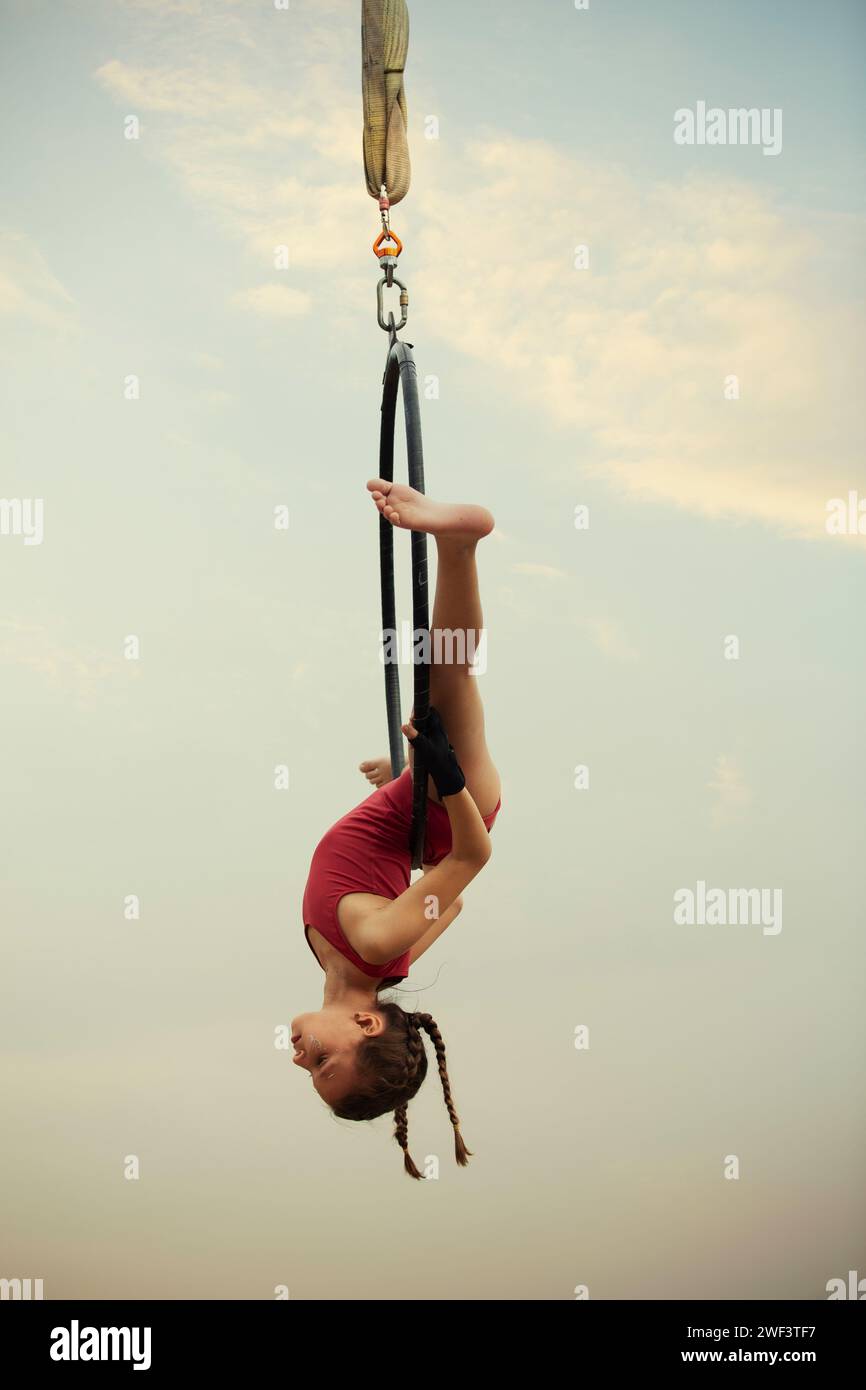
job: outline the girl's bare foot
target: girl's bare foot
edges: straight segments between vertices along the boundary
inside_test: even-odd
[[[392,772],[390,759],[386,757],[370,760],[360,763],[359,769],[374,787],[379,788],[392,780]]]
[[[476,541],[491,533],[495,524],[492,514],[481,506],[470,504],[449,504],[436,502],[407,485],[392,483],[377,478],[369,481],[367,486],[378,509],[394,527],[423,532],[436,536],[452,537],[456,540]]]

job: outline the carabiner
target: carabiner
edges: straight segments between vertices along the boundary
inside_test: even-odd
[[[386,323],[384,315],[384,305],[383,294],[384,288],[389,282],[389,276],[383,276],[377,284],[377,315],[380,328],[387,332],[393,331],[397,332],[403,329],[407,323],[409,298],[407,286],[389,271],[390,280],[400,288],[399,302],[401,310],[400,322],[395,325],[393,313],[389,311],[389,319]]]

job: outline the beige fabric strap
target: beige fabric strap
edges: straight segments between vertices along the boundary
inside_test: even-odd
[[[403,80],[409,38],[409,15],[405,0],[363,0],[362,23],[362,72],[364,120],[363,149],[368,192],[378,200],[382,183],[386,186],[391,205],[399,202],[408,191],[411,171],[407,137],[407,108]]]

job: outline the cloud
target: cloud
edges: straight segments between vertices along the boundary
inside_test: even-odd
[[[607,616],[594,615],[576,619],[577,625],[584,630],[600,651],[606,656],[617,662],[630,663],[638,661],[638,654],[619,623]]]
[[[825,539],[826,499],[866,486],[863,470],[864,431],[857,374],[865,334],[848,286],[822,271],[852,236],[851,220],[793,214],[766,189],[723,175],[653,181],[545,142],[496,132],[468,142],[415,140],[413,192],[399,210],[400,228],[411,234],[413,306],[423,306],[424,328],[492,375],[502,394],[525,400],[563,438],[559,461],[552,450],[549,477],[573,483],[576,455],[583,474],[601,479],[634,504],[661,504],[706,517],[758,522],[784,534]],[[327,264],[329,274],[317,285],[317,303],[367,311],[368,285],[358,276],[356,247],[367,244],[376,220],[362,183],[357,75],[357,35],[342,6],[323,6],[285,43],[275,42],[273,25],[247,18],[243,44],[229,44],[187,24],[173,59],[167,34],[136,61],[109,60],[96,75],[108,94],[146,116],[143,150],[164,163],[195,204],[261,267],[272,267],[274,245],[289,244],[292,270]],[[274,319],[302,312],[303,299],[261,287],[239,294],[239,304]],[[576,247],[589,247],[589,268],[575,269]],[[526,219],[526,189],[543,215]],[[460,256],[454,252],[455,208],[459,208]]]
[[[549,565],[541,563],[522,562],[514,564],[512,568],[515,572],[544,578],[552,580],[559,579],[564,579],[568,577],[565,571]]]
[[[202,0],[116,0],[121,8],[151,12],[158,14],[173,15],[181,14],[198,15],[202,13]]]
[[[281,284],[272,283],[261,285],[234,295],[235,302],[265,317],[299,317],[310,312],[312,304],[310,296],[306,293]]]
[[[223,359],[218,356],[208,352],[201,351],[192,355],[191,360],[193,365],[207,371],[217,372],[222,371],[225,365]]]
[[[163,42],[171,35],[179,52],[189,47],[191,40],[218,39],[246,46],[251,44],[250,27],[247,21],[250,11],[249,0],[113,0],[115,7],[134,15],[138,26],[151,25]],[[170,31],[165,27],[165,21],[169,21],[173,27]],[[135,36],[139,39],[143,31],[140,27]]]
[[[728,179],[688,178],[679,183],[653,185],[566,155],[542,142],[501,138],[468,146],[454,196],[460,207],[461,245],[459,264],[449,252],[454,230],[438,191],[422,184],[422,270],[415,283],[432,328],[495,371],[505,390],[532,401],[563,434],[581,438],[585,471],[606,481],[635,502],[660,502],[707,516],[758,520],[790,534],[823,536],[826,498],[862,478],[863,426],[857,404],[856,363],[862,356],[863,334],[855,305],[805,288],[829,249],[758,190]],[[532,275],[527,275],[527,236],[521,192],[528,186],[544,214],[530,228]],[[590,269],[572,267],[577,245],[589,245]],[[740,399],[725,399],[725,382],[737,377]],[[570,449],[562,476],[574,468]]]
[[[1,619],[0,624],[0,667],[17,668],[37,678],[39,682],[65,694],[73,695],[81,705],[89,705],[101,690],[120,679],[137,679],[139,674],[136,663],[124,661],[118,656],[110,656],[77,646],[70,646],[41,626],[14,619]]]
[[[0,235],[0,315],[30,322],[39,327],[58,330],[72,325],[75,315],[74,300],[53,274],[41,253],[26,236],[4,231]]]
[[[752,792],[746,781],[742,770],[734,758],[721,753],[716,760],[712,780],[707,784],[713,795],[710,813],[712,825],[719,828],[732,823],[739,819],[752,803]]]
[[[577,629],[589,643],[607,659],[619,664],[632,664],[641,658],[622,621],[607,611],[589,611],[591,605],[582,589],[567,572],[543,563],[522,562],[510,566],[511,571],[539,581],[544,585],[544,601],[540,602],[539,588],[533,583],[500,584],[497,589],[497,605],[515,615],[521,623],[530,623],[535,631],[549,630],[556,643],[573,641],[568,634]]]
[[[143,67],[137,68],[117,60],[110,60],[97,70],[96,77],[101,84],[130,107],[158,114],[166,114],[205,121],[217,118],[223,127],[234,117],[246,118],[263,114],[267,106],[262,93],[244,82],[236,80],[229,69],[219,68],[212,69]]]
[[[142,117],[142,151],[165,165],[195,205],[228,235],[240,241],[258,263],[272,268],[275,245],[289,245],[292,269],[328,267],[328,284],[339,301],[349,292],[353,303],[368,302],[369,287],[339,274],[348,245],[369,248],[378,215],[365,191],[360,160],[360,111],[333,78],[340,46],[349,39],[344,20],[327,32],[334,35],[332,62],[317,60],[317,39],[322,35],[314,23],[305,30],[307,40],[286,53],[277,43],[269,54],[255,48],[251,54],[216,42],[209,46],[218,56],[197,50],[177,63],[107,61],[95,73],[96,80],[114,100]]]

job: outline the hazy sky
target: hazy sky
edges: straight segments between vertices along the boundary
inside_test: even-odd
[[[377,206],[366,194],[360,154],[360,4],[342,0],[136,0],[1,0],[0,87],[6,149],[0,259],[2,499],[43,499],[43,543],[1,533],[3,1022],[0,1277],[43,1277],[46,1297],[269,1297],[282,1284],[298,1299],[570,1299],[580,1284],[595,1298],[823,1298],[828,1280],[864,1266],[863,608],[864,536],[827,535],[827,501],[866,493],[863,438],[864,12],[854,0],[693,0],[415,4],[407,79],[414,184],[392,219],[404,242],[431,494],[486,503],[499,524],[480,557],[490,651],[483,689],[504,792],[491,864],[467,893],[464,914],[403,986],[440,1023],[472,1165],[457,1170],[435,1070],[408,1112],[412,1153],[441,1158],[439,1181],[410,1183],[386,1118],[366,1127],[333,1120],[274,1041],[276,1028],[319,1004],[322,976],[302,936],[300,905],[310,853],[326,827],[366,792],[356,763],[386,750],[378,629],[377,526],[363,484],[376,471],[378,395],[386,341],[375,320]],[[676,145],[673,113],[698,106],[781,110],[782,147]],[[782,890],[782,926],[675,924],[674,893],[697,887]],[[403,613],[408,616],[408,542],[400,547]]]

